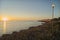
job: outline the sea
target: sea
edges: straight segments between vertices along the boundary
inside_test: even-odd
[[[11,34],[12,32],[17,31],[17,32],[21,30],[28,29],[30,27],[35,27],[39,25],[42,25],[43,22],[39,22],[35,20],[31,21],[32,20],[26,21],[19,21],[13,20],[15,21],[7,21],[6,24],[6,34]],[[0,21],[0,36],[3,35],[3,25],[4,27],[3,21]]]

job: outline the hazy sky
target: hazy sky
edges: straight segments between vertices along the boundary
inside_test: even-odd
[[[40,19],[47,18],[51,18],[52,12],[52,8],[51,7],[52,1],[50,0],[0,0],[0,16],[5,16],[12,17],[21,18],[25,18],[29,19],[27,18],[32,19]],[[53,0],[53,1],[55,4],[56,5],[54,10],[55,16],[55,17],[59,17],[60,13],[60,0]]]

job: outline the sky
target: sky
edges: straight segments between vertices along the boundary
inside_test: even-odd
[[[46,19],[51,18],[52,14],[52,9],[51,5],[53,1],[55,4],[54,13],[54,17],[60,17],[60,0],[0,0],[0,17],[11,17],[9,18],[14,19],[27,20],[35,20]]]

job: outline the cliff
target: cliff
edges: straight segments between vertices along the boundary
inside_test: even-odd
[[[5,34],[0,37],[0,40],[60,40],[60,16],[59,18],[55,18],[50,21],[49,22],[42,25],[41,25],[34,27],[30,27],[29,29],[18,31],[20,32],[14,32],[11,34]],[[52,21],[53,23],[53,28],[52,25]]]

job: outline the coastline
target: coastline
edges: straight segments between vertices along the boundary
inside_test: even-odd
[[[60,37],[59,35],[60,35],[60,22],[59,21],[60,21],[60,19],[57,18],[57,20],[55,20],[55,19],[53,20],[53,30],[52,29],[51,21],[47,23],[45,23],[43,25],[39,25],[35,27],[30,27],[29,29],[22,30],[18,32],[15,31],[15,32],[13,32],[12,34],[5,34],[0,37],[0,40],[5,40],[6,39],[6,40],[58,40],[59,39],[60,40],[59,36]],[[57,20],[59,20],[57,21]]]

